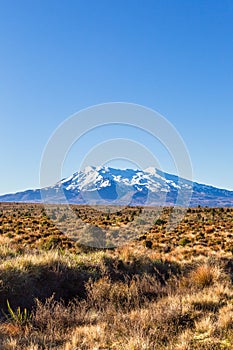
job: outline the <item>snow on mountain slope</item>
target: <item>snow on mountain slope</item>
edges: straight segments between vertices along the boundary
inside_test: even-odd
[[[0,201],[6,201],[10,202],[14,201],[25,202],[40,202],[42,193],[42,198],[51,203],[60,203],[66,200],[71,203],[84,204],[102,204],[133,205],[169,205],[194,206],[198,205],[217,206],[233,206],[233,192],[189,181],[170,174],[164,173],[156,168],[150,167],[144,170],[126,169],[117,169],[109,167],[100,167],[89,166],[67,178],[63,179],[54,185],[41,190],[31,190],[3,196],[0,196]]]
[[[177,184],[169,180],[167,180],[154,169],[153,171],[149,168],[143,171],[142,170],[124,169],[116,169],[108,167],[88,167],[84,169],[84,170],[74,174],[73,176],[63,180],[58,183],[64,187],[68,190],[75,190],[79,189],[81,191],[93,191],[98,190],[104,187],[111,186],[111,182],[113,181],[118,184],[123,185],[127,187],[134,187],[140,190],[142,186],[153,192],[161,190],[167,192],[169,191],[170,186],[177,187]]]

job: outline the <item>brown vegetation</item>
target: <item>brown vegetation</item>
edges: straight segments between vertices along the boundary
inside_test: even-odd
[[[171,209],[165,207],[152,226],[143,223],[140,214],[140,208],[125,208],[122,212],[106,213],[82,206],[73,206],[73,210],[78,212],[79,219],[99,227],[108,226],[124,230],[129,222],[137,223],[137,237],[124,245],[114,249],[88,249],[77,240],[72,240],[68,229],[67,235],[61,232],[47,215],[41,205],[4,204],[0,205],[0,309],[1,313],[0,334],[0,348],[8,350],[18,349],[35,350],[45,349],[84,350],[94,349],[133,350],[172,349],[176,350],[215,349],[233,349],[233,295],[232,280],[233,274],[232,247],[233,222],[231,209],[213,209],[201,208],[189,209],[186,215],[178,226],[169,232],[166,228]],[[56,215],[56,219],[66,215],[65,208],[61,207]],[[150,215],[156,212],[156,208],[150,208]]]

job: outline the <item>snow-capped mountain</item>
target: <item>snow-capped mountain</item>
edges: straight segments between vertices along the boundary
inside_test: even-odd
[[[165,173],[155,168],[151,167],[143,170],[125,169],[116,169],[108,167],[99,167],[89,166],[67,178],[63,179],[52,186],[41,189],[31,190],[0,196],[0,201],[5,202],[34,202],[63,203],[67,202],[75,204],[135,205],[164,205],[195,206],[199,205],[206,206],[233,206],[233,191],[224,190],[183,179],[173,175]]]

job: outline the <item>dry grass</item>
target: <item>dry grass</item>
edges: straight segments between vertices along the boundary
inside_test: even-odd
[[[0,251],[0,349],[13,350],[102,350],[106,349],[117,350],[192,350],[233,349],[233,263],[231,255],[231,239],[232,225],[231,210],[190,209],[175,233],[166,232],[163,225],[169,214],[169,209],[163,210],[162,219],[146,232],[139,232],[138,239],[114,250],[97,250],[85,249],[60,233],[49,221],[46,217],[40,205],[29,205],[7,204],[1,206],[0,213],[1,242]],[[73,206],[82,220],[90,221],[99,225],[117,225],[122,228],[136,217],[140,208],[126,208],[122,214],[100,214],[91,209]],[[151,249],[145,246],[144,241],[152,241]],[[59,219],[64,213],[60,210],[57,214]],[[8,299],[12,312],[7,307]],[[28,311],[24,315],[24,307]]]
[[[188,278],[189,283],[198,288],[203,288],[208,287],[216,283],[221,279],[223,271],[218,267],[220,266],[213,266],[207,263],[205,263],[200,265],[196,268],[192,270],[189,274],[187,278]]]

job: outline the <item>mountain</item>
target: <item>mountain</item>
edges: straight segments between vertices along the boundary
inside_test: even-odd
[[[30,202],[63,203],[68,202],[74,204],[133,205],[160,205],[197,206],[197,205],[214,207],[217,206],[233,206],[233,191],[216,188],[212,186],[205,185],[190,181],[161,171],[151,167],[144,170],[124,169],[116,169],[109,167],[100,167],[88,166],[83,170],[74,174],[67,178],[63,179],[52,186],[41,189],[31,190],[0,196],[0,202]]]

